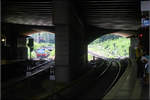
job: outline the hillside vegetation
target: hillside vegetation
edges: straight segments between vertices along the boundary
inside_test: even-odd
[[[112,35],[106,35],[99,38],[94,41],[88,45],[88,50],[98,54],[105,57],[110,58],[126,57],[130,56],[129,55],[129,53],[130,39],[128,38],[123,37],[115,35],[114,35],[110,34]],[[90,60],[91,58],[92,60],[91,55],[88,56]]]

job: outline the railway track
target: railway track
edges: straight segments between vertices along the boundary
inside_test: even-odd
[[[51,62],[46,61],[42,61],[40,62],[34,62],[34,64],[32,63],[28,63],[27,70],[26,69],[26,74],[24,75],[20,75],[20,76],[9,79],[3,82],[2,83],[2,89],[8,88],[19,83],[27,80],[34,77],[39,76],[37,75],[45,71],[49,72],[48,71],[48,69],[54,64]],[[31,67],[28,67],[29,66]]]
[[[29,95],[29,94],[30,93],[31,93],[36,90],[39,91],[38,88],[40,89],[39,86],[41,86],[42,82],[45,80],[49,80],[49,70],[52,64],[53,66],[53,63],[49,62],[45,62],[45,61],[43,62],[38,62],[38,64],[34,64],[36,65],[30,68],[31,73],[30,75],[26,75],[20,76],[16,78],[14,78],[5,82],[3,82],[1,86],[3,87],[1,88],[2,94],[2,100],[13,100],[11,99],[18,100],[24,100],[24,95]],[[24,89],[26,91],[25,94],[23,94],[23,93]],[[20,94],[20,95],[17,94],[21,93]],[[23,90],[19,90],[22,89],[23,89]],[[27,93],[26,92],[29,92],[29,93]]]
[[[98,60],[94,62],[89,63],[92,64],[90,65],[95,67],[91,67],[91,70],[82,76],[77,80],[73,81],[71,84],[67,85],[64,87],[56,90],[52,92],[47,96],[42,99],[43,100],[72,100],[70,99],[78,100],[82,100],[86,99],[86,100],[90,99],[94,100],[102,98],[112,87],[118,79],[119,78],[121,74],[119,73],[124,72],[119,68],[123,68],[121,66],[127,63],[127,62],[122,61],[120,64],[120,61],[108,60],[110,61],[104,60]],[[35,83],[38,82],[44,78],[44,76],[46,76],[45,78],[47,79],[48,77],[49,72],[47,72],[47,75],[45,75],[44,69],[42,67],[38,66],[36,67],[32,67],[30,70],[32,71],[32,75],[25,79],[21,81],[18,81],[19,83],[27,80],[34,81],[34,80],[37,81],[33,83]],[[43,72],[44,74],[38,74]],[[40,71],[42,72],[38,72],[38,71],[42,70]],[[37,74],[36,73],[34,72],[37,72]],[[124,67],[123,69],[125,69]],[[12,84],[11,86],[13,86]]]
[[[106,93],[109,91],[116,81],[119,75],[120,71],[120,67],[115,65],[112,65],[116,62],[111,62],[110,66],[106,67],[106,69],[98,75],[91,85],[91,88],[89,88],[84,92],[77,97],[76,100],[85,100],[83,99],[89,100],[87,99],[92,100],[98,100],[102,98],[105,94]]]
[[[96,63],[97,65],[95,69],[97,70],[93,71],[93,72],[77,82],[73,84],[69,87],[64,88],[58,91],[57,91],[49,96],[45,99],[43,100],[72,100],[70,99],[79,100],[96,100],[102,98],[112,87],[118,79],[120,74],[121,68],[121,67],[120,63],[115,61],[110,61],[112,62],[106,62],[100,65],[98,64],[100,63]]]

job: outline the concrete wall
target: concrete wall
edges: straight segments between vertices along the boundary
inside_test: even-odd
[[[26,37],[22,36],[19,36],[18,32],[14,29],[12,28],[14,27],[7,27],[7,31],[5,32],[6,34],[5,33],[6,39],[6,44],[4,45],[2,45],[1,50],[2,50],[1,59],[4,60],[22,60],[27,59],[27,52],[26,41]]]

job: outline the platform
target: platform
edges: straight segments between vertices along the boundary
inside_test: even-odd
[[[144,85],[144,82],[142,78],[137,78],[137,66],[135,62],[136,61],[132,61],[132,63],[127,69],[120,79],[111,90],[103,99],[104,100],[109,100],[107,99],[112,100],[150,100],[149,91],[149,85]]]

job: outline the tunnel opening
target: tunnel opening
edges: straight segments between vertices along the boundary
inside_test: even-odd
[[[28,59],[35,60],[54,60],[55,58],[55,34],[50,32],[40,31],[42,32],[38,32],[28,35],[27,39],[26,44],[28,48]],[[31,42],[32,40],[33,44]]]
[[[98,58],[102,58],[106,59],[111,58],[120,59],[124,58],[129,57],[129,52],[130,42],[130,38],[127,38],[119,35],[113,34],[108,34],[104,35],[98,38],[91,42],[88,46],[88,61],[93,60]]]

